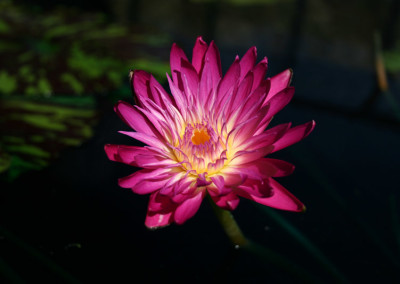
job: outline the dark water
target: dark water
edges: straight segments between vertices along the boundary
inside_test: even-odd
[[[259,57],[269,56],[269,77],[289,67],[294,69],[295,100],[274,118],[273,124],[291,121],[296,125],[314,119],[317,123],[316,129],[306,140],[273,155],[296,165],[295,174],[278,180],[307,205],[307,212],[300,214],[264,209],[247,200],[243,200],[233,214],[247,237],[272,252],[257,247],[253,252],[232,247],[212,212],[211,206],[204,202],[196,215],[182,226],[173,225],[159,231],[149,231],[144,226],[147,198],[118,187],[117,178],[131,174],[133,169],[125,165],[109,162],[103,151],[104,143],[133,144],[132,140],[116,132],[127,128],[112,111],[112,99],[103,96],[97,99],[101,116],[93,137],[79,147],[67,149],[51,166],[39,171],[28,172],[12,183],[1,182],[0,280],[42,281],[56,283],[79,281],[89,283],[105,280],[111,283],[172,281],[176,282],[291,283],[336,283],[340,282],[359,283],[396,283],[399,279],[400,257],[400,199],[398,182],[400,133],[399,124],[389,102],[380,94],[368,108],[362,108],[377,88],[372,35],[375,29],[381,29],[384,47],[389,48],[399,29],[397,4],[392,0],[379,4],[375,1],[355,1],[345,9],[338,1],[304,1],[298,0],[239,6],[231,4],[201,3],[181,1],[136,1],[130,22],[150,26],[167,34],[190,54],[195,38],[202,33],[207,41],[214,39],[219,46],[224,70],[228,68],[236,54],[242,55],[252,45],[257,45]],[[399,101],[400,86],[398,73],[388,77],[391,94]],[[108,11],[109,2],[103,2],[103,10]],[[123,14],[113,18],[126,21]]]

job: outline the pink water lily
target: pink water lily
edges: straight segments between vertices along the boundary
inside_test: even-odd
[[[170,57],[171,77],[167,74],[170,89],[172,96],[168,94],[153,76],[143,71],[134,71],[132,80],[137,104],[133,106],[125,102],[118,102],[114,108],[117,113],[134,131],[122,131],[120,132],[149,145],[144,147],[106,144],[105,149],[109,159],[137,167],[144,168],[126,177],[119,179],[119,185],[139,194],[150,194],[145,225],[150,228],[162,227],[173,223],[182,224],[197,212],[204,197],[209,194],[216,205],[224,209],[233,210],[238,206],[240,196],[268,206],[289,211],[304,211],[304,205],[273,178],[290,175],[295,167],[290,163],[264,156],[289,146],[301,140],[311,132],[315,125],[314,121],[294,127],[289,123],[267,128],[274,115],[289,103],[294,93],[294,88],[289,86],[292,74],[289,69],[271,78],[265,79],[268,59],[264,58],[256,65],[256,47],[250,48],[242,58],[236,57],[226,74],[222,76],[219,52],[213,41],[208,46],[200,36],[196,41],[191,63],[178,45],[173,44]]]

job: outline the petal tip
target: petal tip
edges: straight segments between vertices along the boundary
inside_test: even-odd
[[[316,125],[316,124],[315,120],[313,120],[308,123],[308,127],[306,128],[308,128],[305,134],[305,137],[309,135],[314,129]]]
[[[109,160],[114,161],[116,160],[115,155],[117,154],[117,150],[115,150],[119,147],[118,146],[111,144],[105,144],[104,146],[104,150]]]
[[[265,57],[260,61],[260,63],[267,64],[268,63],[268,59],[269,58]]]
[[[256,46],[252,46],[254,47],[251,47],[251,51],[254,55],[256,58],[257,54],[257,50]]]
[[[115,103],[114,108],[114,112],[118,112],[118,109],[119,105],[124,101],[121,100],[119,100]]]
[[[200,44],[205,44],[205,41],[204,41],[202,36],[198,36],[196,39],[196,41],[202,43]]]

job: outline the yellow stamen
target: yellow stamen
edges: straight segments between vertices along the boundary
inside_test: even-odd
[[[203,144],[208,141],[210,140],[210,135],[209,137],[207,130],[205,129],[201,129],[203,130],[196,130],[193,134],[192,138],[191,139],[193,143],[194,144],[196,145]]]

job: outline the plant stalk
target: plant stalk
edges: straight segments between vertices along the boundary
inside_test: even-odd
[[[235,248],[238,248],[249,244],[249,242],[244,235],[234,218],[230,211],[222,209],[214,203],[214,202],[209,195],[208,198],[219,221],[230,240],[235,246]]]

